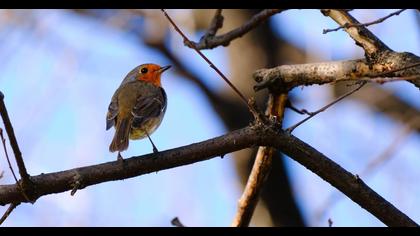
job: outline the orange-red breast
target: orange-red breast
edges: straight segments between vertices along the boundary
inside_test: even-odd
[[[127,149],[129,144],[129,139],[141,139],[148,136],[156,130],[160,124],[165,114],[167,103],[167,97],[165,92],[161,85],[161,74],[172,66],[166,66],[162,67],[155,64],[142,64],[129,72],[113,95],[108,110],[106,118],[106,131],[115,125],[115,135],[109,147],[110,152],[123,151]]]

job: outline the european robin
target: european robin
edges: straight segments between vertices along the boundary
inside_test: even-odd
[[[167,105],[167,97],[165,91],[161,85],[161,74],[172,66],[161,66],[154,64],[142,64],[129,72],[113,95],[108,110],[106,118],[106,131],[115,125],[115,133],[112,141],[109,147],[109,152],[122,151],[127,150],[129,143],[129,139],[134,140],[145,138],[147,135],[153,146],[153,151],[158,152],[149,135],[158,128],[164,116]],[[120,153],[118,158],[121,158]]]

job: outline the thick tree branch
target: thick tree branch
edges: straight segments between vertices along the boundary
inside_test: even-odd
[[[248,227],[258,201],[261,190],[263,188],[265,181],[271,170],[273,154],[277,151],[274,147],[261,146],[258,150],[253,166],[243,193],[238,203],[238,209],[231,226],[238,227]],[[272,119],[277,120],[279,127],[281,127],[282,121],[284,116],[284,112],[287,99],[287,93],[278,95],[270,94],[267,104],[266,115]]]
[[[382,53],[386,51],[391,51],[391,49],[365,27],[363,26],[354,27],[346,28],[346,25],[362,25],[346,11],[344,10],[325,9],[320,11],[326,16],[328,16],[338,23],[341,26],[345,27],[344,29],[356,43],[356,44],[364,49],[366,55],[366,59],[371,60],[378,56]]]
[[[336,31],[340,29],[354,27],[368,26],[381,23],[387,19],[393,16],[398,15],[402,12],[406,10],[407,9],[401,9],[386,16],[370,22],[361,24],[362,23],[356,24],[352,24],[346,23],[342,26],[332,29],[325,29],[323,30],[323,34],[325,34],[331,32]]]
[[[418,226],[416,223],[371,189],[356,175],[350,173],[315,149],[297,138],[281,130],[274,130],[266,126],[252,126],[231,132],[225,135],[201,142],[157,153],[125,159],[123,163],[116,161],[58,172],[38,175],[31,178],[35,189],[33,199],[49,194],[72,190],[75,176],[79,176],[82,183],[81,188],[108,181],[120,180],[184,165],[190,164],[253,146],[270,146],[275,147],[319,176],[344,193],[352,200],[371,213],[388,226]],[[0,185],[0,205],[11,203],[26,202],[25,198],[21,194],[17,184]]]
[[[241,26],[224,34],[216,36],[214,31],[214,35],[207,33],[202,37],[198,43],[194,42],[188,43],[184,42],[185,45],[191,48],[195,48],[199,50],[206,49],[212,49],[221,45],[224,46],[228,46],[232,40],[241,37],[259,25],[267,20],[273,15],[281,12],[286,9],[266,9],[255,15],[247,22]],[[221,28],[221,22],[223,22],[223,18],[216,19],[217,14],[213,20],[211,25],[216,25],[217,22]],[[215,28],[214,26],[209,28]]]
[[[366,81],[370,81],[369,78],[386,77],[410,77],[410,82],[420,88],[420,58],[413,54],[405,52],[401,53],[389,52],[387,57],[384,57],[382,61],[372,65],[368,64],[365,59],[352,60],[302,64],[290,65],[284,65],[268,69],[261,69],[256,71],[253,76],[258,84],[254,86],[254,90],[258,91],[265,88],[270,87],[270,89],[278,90],[291,89],[298,86],[306,85],[333,83],[344,81],[356,81],[361,80]],[[371,82],[382,82],[373,80]],[[419,79],[412,79],[416,77]]]

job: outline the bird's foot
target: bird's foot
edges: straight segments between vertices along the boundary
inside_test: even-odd
[[[117,160],[122,163],[124,160],[120,152],[118,152]]]

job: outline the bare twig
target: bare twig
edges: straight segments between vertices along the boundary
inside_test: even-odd
[[[288,156],[307,168],[341,191],[351,199],[387,225],[392,226],[419,226],[415,222],[370,188],[359,178],[357,178],[327,157],[309,145],[297,138],[279,129],[273,129],[263,125],[253,125],[206,141],[148,155],[126,158],[123,163],[116,161],[69,170],[32,176],[31,180],[36,188],[36,198],[49,194],[72,190],[73,186],[74,174],[76,170],[82,176],[85,187],[108,181],[127,179],[145,174],[206,160],[249,147],[260,146],[270,146],[278,149]],[[0,185],[0,205],[25,201],[17,184]]]
[[[9,207],[0,219],[0,225],[7,219],[10,214],[20,203],[11,203]]]
[[[247,100],[243,94],[237,89],[221,71],[199,50],[192,43],[179,28],[174,22],[164,9],[161,9],[161,10],[168,20],[172,25],[177,32],[183,37],[185,43],[189,45],[208,63],[211,68],[215,70],[226,83],[232,88],[248,107],[249,109],[252,113],[257,122],[264,123],[264,118],[258,110],[258,109],[255,103],[252,99]]]
[[[231,225],[235,227],[248,227],[259,198],[259,194],[269,173],[270,173],[273,155],[277,149],[271,147],[261,146],[258,150],[253,166],[243,193],[238,202],[238,210]],[[277,120],[279,126],[281,126],[284,114],[284,111],[287,99],[287,93],[276,95],[270,94],[267,104],[266,113],[270,118]]]
[[[356,44],[364,49],[367,60],[372,60],[376,57],[381,53],[388,51],[392,51],[392,50],[364,26],[346,28],[345,25],[357,25],[361,23],[359,22],[346,11],[342,10],[326,9],[320,10],[325,16],[329,16],[341,26],[343,26],[345,30],[353,40],[355,40]]]
[[[286,131],[290,133],[293,132],[294,129],[308,120],[320,113],[324,111],[333,105],[357,91],[361,88],[367,83],[363,81],[359,86],[345,94],[341,96],[325,106],[318,110],[314,112],[311,112],[309,116],[292,126],[286,129]]]
[[[215,36],[215,34],[211,35],[204,35],[198,43],[193,42],[189,43],[185,43],[185,45],[191,48],[195,48],[199,50],[206,49],[212,49],[219,46],[228,46],[231,41],[244,35],[259,25],[267,20],[273,15],[281,12],[287,9],[266,9],[256,14],[247,22],[241,26],[222,35]],[[215,21],[214,17],[212,23]]]
[[[10,169],[13,176],[16,182],[16,183],[20,183],[19,182],[16,176],[13,168],[10,161],[7,150],[6,145],[6,140],[4,138],[3,133],[3,129],[0,128],[0,132],[1,140],[2,142],[5,155],[6,158],[9,166],[9,170]]]
[[[380,23],[391,17],[395,15],[399,15],[402,12],[406,10],[407,9],[402,9],[397,11],[396,11],[384,17],[377,19],[377,20],[366,23],[361,24],[363,23],[354,24],[346,23],[342,26],[332,29],[325,29],[323,30],[323,34],[329,33],[330,32],[337,31],[340,29],[354,27],[368,26]]]
[[[182,223],[181,222],[178,217],[176,217],[172,219],[171,222],[172,225],[178,227],[184,227],[186,226]]]
[[[19,171],[22,181],[23,187],[26,187],[30,182],[30,177],[28,173],[27,172],[19,147],[14,133],[13,128],[8,115],[6,107],[4,103],[4,96],[2,92],[0,90],[0,113],[2,117],[6,131],[8,135],[11,147],[14,152],[14,154]]]
[[[299,114],[303,115],[307,114],[305,115],[311,115],[312,113],[313,112],[309,112],[305,109],[299,109],[294,106],[291,102],[290,99],[288,101],[287,99],[286,108],[288,108],[294,111]]]

